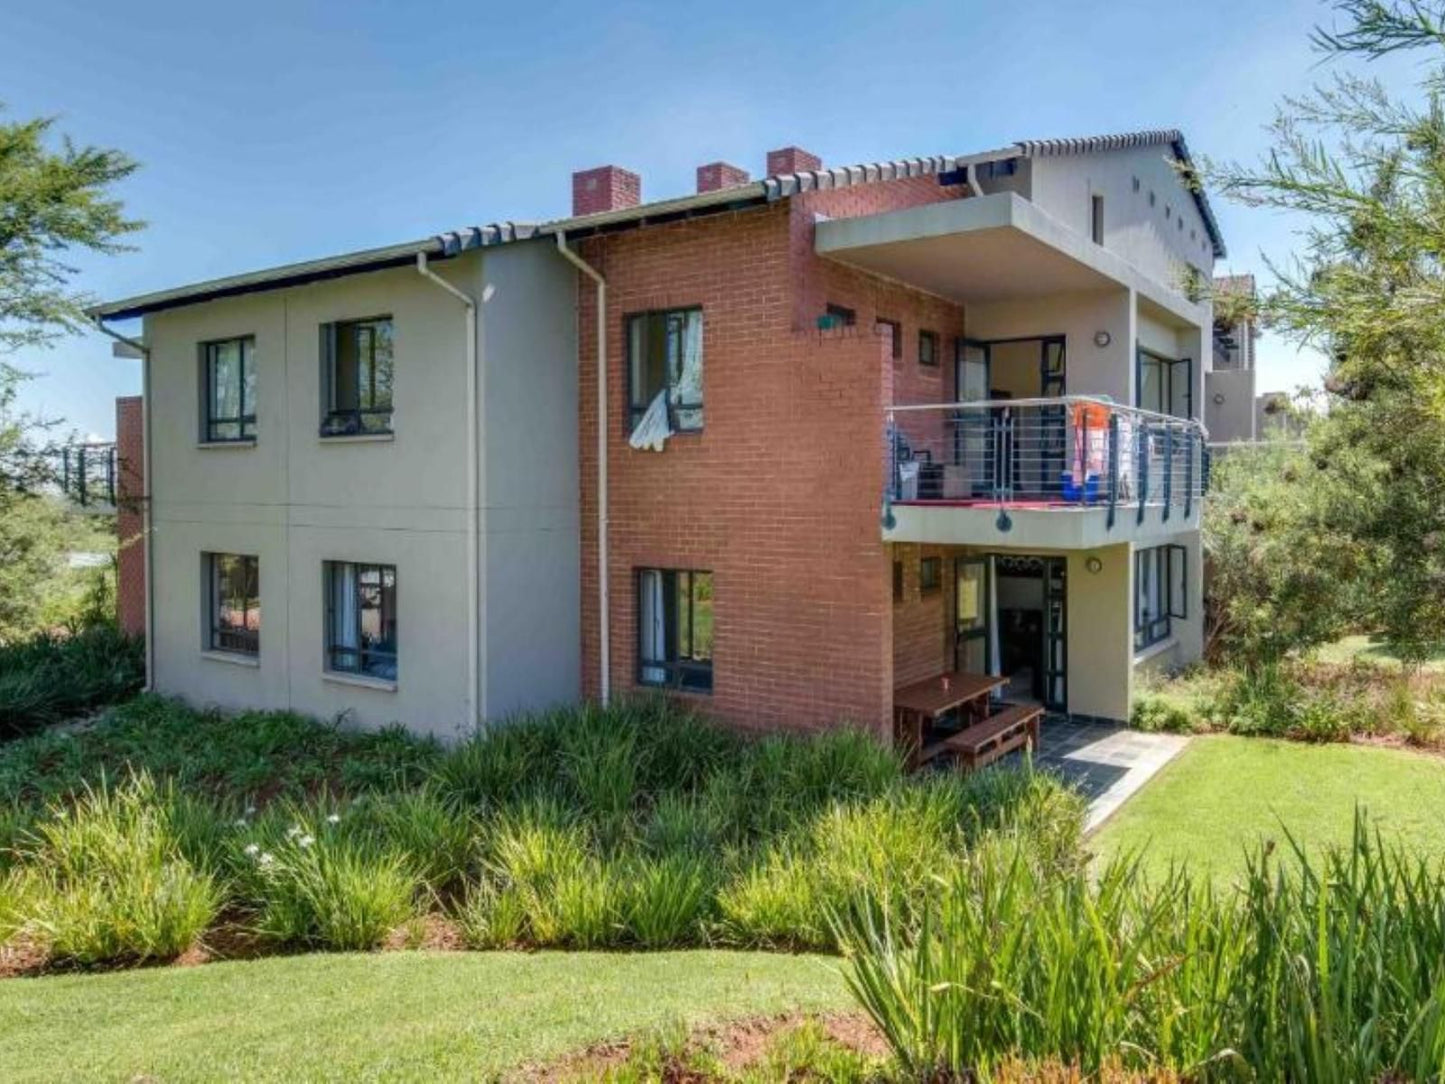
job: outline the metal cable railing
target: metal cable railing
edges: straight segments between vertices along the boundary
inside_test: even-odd
[[[1141,521],[1145,507],[1159,507],[1166,520],[1176,508],[1190,516],[1207,486],[1209,459],[1206,430],[1199,422],[1127,407],[1088,396],[896,406],[886,411],[888,499],[897,504],[1001,504],[1017,507],[1105,506],[1113,513],[1120,507],[1136,507]]]
[[[102,505],[112,506],[116,505],[117,463],[117,450],[114,442],[92,442],[67,445],[57,450],[60,486],[66,497],[83,507]]]

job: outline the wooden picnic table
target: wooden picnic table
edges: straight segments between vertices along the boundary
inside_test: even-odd
[[[905,750],[909,768],[917,767],[922,748],[926,725],[937,721],[940,716],[956,709],[960,711],[965,725],[987,715],[988,699],[991,693],[1007,685],[1009,680],[1006,676],[978,674],[955,670],[895,689],[893,696],[896,738],[900,746]]]

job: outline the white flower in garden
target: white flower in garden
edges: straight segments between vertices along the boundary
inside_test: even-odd
[[[274,856],[267,851],[259,855],[258,863],[264,868],[270,868],[275,862]]]
[[[299,846],[306,848],[310,847],[316,842],[312,835],[308,834],[301,837],[298,841]]]
[[[256,857],[260,851],[259,845],[253,842],[247,845],[244,849],[245,854],[250,857]]]
[[[256,807],[253,805],[248,805],[245,810],[245,816],[250,817],[255,815],[257,811]]]
[[[234,826],[238,828],[244,828],[248,827],[248,822],[244,818],[240,818],[234,822]]]
[[[339,814],[333,813],[326,818],[328,823],[334,825],[339,823],[341,819]]]
[[[303,834],[303,829],[298,825],[293,825],[286,831],[286,837],[289,839],[293,839]]]

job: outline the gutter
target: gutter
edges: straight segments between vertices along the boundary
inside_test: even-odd
[[[605,277],[567,246],[565,231],[555,234],[559,253],[596,284],[597,348],[597,422],[598,562],[599,646],[600,671],[599,692],[601,702],[605,707],[610,701],[610,602],[608,536],[608,476],[607,417],[608,413],[606,283]]]
[[[430,269],[426,252],[418,251],[415,257],[417,273],[463,303],[465,317],[467,421],[466,517],[467,581],[470,604],[468,608],[468,726],[473,729],[482,724],[479,656],[481,639],[479,615],[482,603],[479,594],[479,554],[478,441],[479,421],[478,398],[477,307],[474,299]]]
[[[145,670],[146,678],[143,692],[153,692],[155,687],[154,644],[154,548],[152,534],[152,513],[150,493],[153,485],[151,461],[151,351],[145,343],[121,334],[105,326],[102,316],[96,315],[92,317],[94,325],[100,332],[138,352],[142,360],[142,459],[143,491],[141,495],[142,528],[141,535],[144,557],[145,586],[144,599]]]

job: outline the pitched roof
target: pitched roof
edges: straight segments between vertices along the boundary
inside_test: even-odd
[[[1101,152],[1151,146],[1167,146],[1173,152],[1209,234],[1215,256],[1226,256],[1223,239],[1205,194],[1195,178],[1193,163],[1181,132],[1174,128],[1087,137],[1020,141],[997,149],[969,155],[920,157],[777,175],[704,193],[656,201],[624,209],[534,223],[504,221],[454,230],[411,242],[216,279],[101,304],[86,310],[95,319],[122,319],[229,296],[279,288],[412,263],[420,253],[443,257],[474,249],[562,234],[574,237],[663,222],[784,199],[803,192],[835,189],[920,176],[940,176],[987,162]]]

